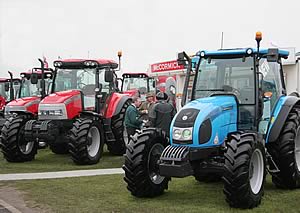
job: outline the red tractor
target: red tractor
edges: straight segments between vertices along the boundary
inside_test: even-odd
[[[53,76],[52,69],[44,69],[42,60],[39,61],[42,63],[42,68],[33,68],[32,71],[20,73],[21,78],[20,97],[8,103],[5,108],[5,117],[7,118],[2,129],[1,134],[1,150],[3,154],[5,159],[9,162],[18,162],[31,161],[34,157],[37,151],[38,145],[35,140],[30,141],[26,141],[24,137],[24,133],[25,127],[26,122],[33,119],[37,119],[38,111],[38,106],[40,102],[47,94],[46,90],[51,84],[52,78]]]
[[[147,93],[151,92],[155,93],[156,87],[156,83],[154,78],[148,76],[147,74],[143,73],[124,73],[122,76],[122,93],[127,94],[132,97],[133,96],[137,96],[141,97],[142,100],[145,100],[146,94]]]
[[[26,122],[25,133],[25,137],[27,141],[45,141],[54,153],[61,154],[69,152],[73,161],[77,164],[93,164],[98,163],[102,155],[103,150],[103,146],[106,142],[109,151],[114,154],[120,155],[124,153],[126,149],[123,136],[124,132],[124,118],[126,110],[131,101],[130,96],[119,93],[117,86],[117,77],[115,72],[119,64],[112,60],[99,59],[95,60],[89,59],[68,59],[64,60],[58,60],[54,62],[55,71],[54,82],[52,86],[52,94],[43,99],[39,105],[39,119]]]

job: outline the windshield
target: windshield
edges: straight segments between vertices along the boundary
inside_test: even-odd
[[[246,57],[242,58],[228,58],[224,59],[204,58],[201,59],[196,81],[194,93],[194,99],[208,97],[216,93],[228,93],[235,94],[240,104],[255,104],[255,96],[254,65],[254,61],[253,57]]]
[[[37,84],[32,84],[30,80],[30,77],[29,79],[25,78],[23,78],[22,81],[20,97],[22,98],[27,97],[40,96],[41,94],[41,79],[39,79]],[[46,92],[49,85],[49,84],[52,80],[48,78],[45,78],[45,84]]]
[[[94,95],[95,89],[95,74],[96,70],[94,69],[58,69],[57,74],[56,81],[55,92],[62,91],[77,89],[81,90],[85,93],[93,93]],[[102,84],[102,92],[109,92],[109,83],[104,81],[104,77],[105,71],[106,70],[103,69],[99,70],[99,83]]]
[[[124,78],[123,86],[122,91],[134,90],[135,89],[139,90],[141,94],[144,94],[148,92],[154,92],[155,90],[154,79],[152,78],[138,78],[132,77],[130,78]]]

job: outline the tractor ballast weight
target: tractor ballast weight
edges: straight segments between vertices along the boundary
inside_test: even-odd
[[[184,177],[193,175],[197,181],[214,181],[222,178],[224,183],[224,194],[229,205],[238,208],[254,208],[260,204],[264,191],[265,176],[267,171],[272,175],[272,181],[277,187],[294,189],[300,187],[300,155],[299,151],[300,143],[300,101],[298,93],[290,96],[286,96],[281,58],[288,58],[288,52],[283,50],[267,49],[260,49],[261,33],[256,34],[257,48],[236,49],[212,51],[201,51],[196,54],[199,59],[196,69],[192,70],[192,61],[187,54],[181,53],[178,58],[179,62],[188,65],[188,71],[182,103],[186,105],[175,115],[170,128],[170,139],[162,137],[158,129],[145,129],[130,140],[126,151],[124,168],[125,172],[125,180],[128,185],[128,190],[136,197],[151,197],[162,194],[168,187],[168,182],[171,177]],[[188,96],[186,92],[189,85],[189,75],[194,71],[194,79],[192,93]],[[169,141],[169,145],[165,143],[159,141]]]
[[[104,144],[107,144],[108,149],[111,153],[120,155],[125,152],[125,145],[123,137],[124,128],[123,124],[124,120],[125,112],[130,103],[130,97],[117,92],[116,83],[116,71],[118,64],[112,60],[100,59],[95,60],[87,59],[66,59],[54,61],[55,71],[54,83],[52,89],[52,94],[42,100],[39,106],[39,115],[38,120],[28,121],[25,127],[25,134],[26,140],[37,140],[46,142],[54,153],[61,154],[70,153],[73,160],[76,164],[93,164],[98,163],[101,158]]]

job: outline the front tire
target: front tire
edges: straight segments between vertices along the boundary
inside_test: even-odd
[[[152,128],[142,129],[140,133],[136,134],[131,138],[127,147],[125,158],[125,163],[123,167],[125,174],[124,180],[127,184],[127,188],[131,193],[133,195],[137,197],[152,197],[160,195],[168,188],[168,183],[171,178],[164,177],[159,175],[158,161],[164,149],[168,144],[168,139],[163,131]]]
[[[37,153],[38,144],[34,141],[29,141],[29,142],[24,139],[24,131],[25,125],[29,118],[25,116],[21,116],[17,115],[18,116],[11,117],[7,119],[2,129],[1,136],[1,150],[3,154],[5,159],[9,162],[21,162],[32,161]]]
[[[300,126],[300,109],[295,107],[290,112],[281,132],[280,136],[276,142],[270,143],[268,145],[268,150],[279,169],[281,171],[272,175],[272,181],[276,187],[281,188],[287,188],[292,189],[300,187]]]
[[[69,150],[72,159],[76,164],[83,165],[89,165],[98,163],[102,156],[104,141],[103,131],[102,130],[100,120],[94,120],[87,118],[81,118],[74,121],[73,127],[70,131],[70,135]]]
[[[266,167],[265,150],[262,139],[260,141],[256,133],[242,133],[238,132],[229,136],[225,156],[224,174],[223,178],[224,184],[224,194],[225,194],[227,203],[232,207],[239,208],[254,208],[260,204],[264,191],[264,185],[266,173]]]
[[[111,124],[112,131],[114,135],[115,139],[115,141],[110,141],[107,145],[109,152],[114,155],[122,155],[125,153],[126,149],[126,145],[127,135],[124,124],[125,118],[125,114],[127,109],[130,104],[130,101],[127,101],[123,106],[119,114],[112,117]]]

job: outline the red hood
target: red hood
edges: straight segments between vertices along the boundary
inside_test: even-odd
[[[43,99],[41,102],[43,104],[48,104],[59,103],[63,103],[67,100],[75,96],[80,95],[80,91],[78,90],[71,90],[67,91],[57,92],[51,94]]]
[[[12,101],[7,104],[7,106],[25,106],[29,104],[29,103],[32,104],[39,103],[40,101],[40,97],[27,97],[23,98],[20,98]],[[33,102],[35,103],[30,103]]]

